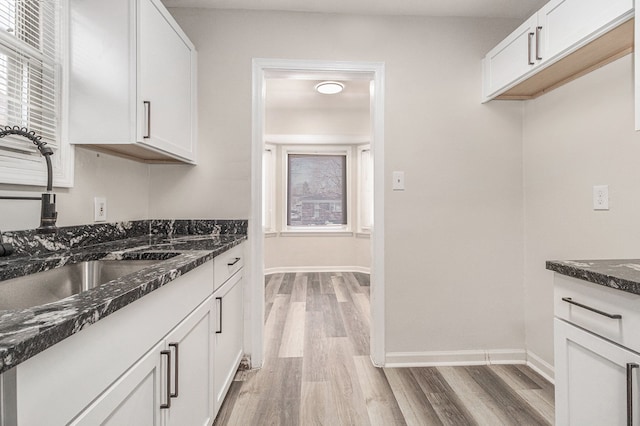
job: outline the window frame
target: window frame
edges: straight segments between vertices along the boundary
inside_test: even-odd
[[[352,147],[347,145],[292,145],[290,146],[282,146],[282,153],[281,157],[282,165],[282,194],[281,192],[282,200],[280,208],[281,212],[281,234],[321,234],[325,235],[334,234],[343,234],[352,233],[353,213],[354,209],[352,199],[352,166],[353,156]],[[288,220],[289,166],[288,158],[289,154],[314,155],[342,155],[346,157],[345,163],[346,183],[345,181],[346,199],[346,206],[347,210],[346,219],[347,223],[343,225],[296,226],[292,226],[288,225]]]
[[[370,143],[356,146],[356,153],[358,171],[357,172],[357,186],[356,190],[357,196],[357,232],[360,234],[371,234],[374,222],[373,211],[373,199],[374,195],[373,186],[373,182],[374,158]],[[371,201],[367,202],[364,197],[365,191],[363,190],[365,185],[364,181],[366,176],[364,176],[365,170],[362,157],[364,151],[369,151],[370,170],[369,168],[369,178],[371,183],[370,192]],[[365,213],[365,204],[369,204],[369,212],[371,216],[371,224],[364,224],[363,216]]]
[[[70,17],[69,0],[58,0],[58,6],[57,15],[59,20],[58,27],[58,52],[56,82],[57,89],[55,95],[57,104],[56,109],[57,128],[56,133],[56,143],[48,145],[55,151],[51,157],[53,169],[53,181],[55,187],[72,187],[74,182],[74,149],[68,141],[67,131],[68,125],[68,113],[66,96],[68,84],[68,25]],[[41,155],[27,155],[3,148],[3,144],[0,140],[0,185],[5,184],[37,186],[45,186],[47,181],[47,172],[45,160]],[[4,125],[13,125],[16,123],[0,123]]]
[[[272,144],[265,144],[263,152],[263,188],[262,192],[263,200],[263,233],[270,234],[277,232],[276,227],[277,206],[276,191],[277,184],[276,179],[277,153],[277,147]],[[267,151],[271,152],[270,158],[266,160],[265,155]]]

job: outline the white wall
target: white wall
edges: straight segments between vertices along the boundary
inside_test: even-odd
[[[94,223],[93,209],[95,196],[103,196],[107,198],[107,222],[144,219],[149,218],[149,165],[83,149],[77,147],[75,155],[75,184],[73,188],[54,188],[57,198],[58,226],[67,226]],[[39,226],[40,206],[39,201],[14,201],[0,200],[0,231],[32,229]],[[27,191],[38,197],[45,188],[0,184],[0,191],[4,195],[19,192],[22,196]]]
[[[545,260],[557,259],[638,258],[638,244],[640,240],[640,166],[640,133],[634,132],[633,61],[629,55],[571,83],[534,100],[525,102],[524,125],[525,244],[525,294],[527,347],[548,362],[553,364],[553,273],[545,269]],[[601,184],[609,184],[610,211],[593,211],[592,206],[592,186]]]
[[[249,216],[250,192],[251,103],[251,59],[256,58],[307,59],[335,61],[381,61],[386,63],[385,124],[386,206],[386,318],[387,350],[391,352],[516,348],[524,348],[522,201],[522,103],[494,103],[481,106],[481,57],[517,25],[518,21],[404,17],[346,16],[317,14],[175,9],[170,10],[195,44],[199,55],[199,166],[192,169],[158,166],[151,167],[150,215],[156,217],[198,217],[241,218]],[[407,191],[391,192],[392,170],[406,171]]]
[[[320,135],[332,135],[355,136],[370,135],[370,128],[369,111],[337,109],[323,109],[311,110],[299,108],[295,109],[268,109],[266,110],[265,129],[265,134],[270,135],[290,134],[297,135],[303,134]]]

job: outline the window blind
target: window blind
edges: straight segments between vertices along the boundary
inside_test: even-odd
[[[59,0],[0,0],[0,125],[7,125],[25,127],[35,132],[54,149],[58,147],[59,79],[60,72],[59,47],[59,23],[60,19]],[[18,137],[3,139],[0,148],[5,155],[7,151],[24,156],[38,155],[36,148],[30,142]]]

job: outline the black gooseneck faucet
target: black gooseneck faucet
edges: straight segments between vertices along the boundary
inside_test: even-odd
[[[55,204],[56,196],[53,192],[53,171],[50,156],[53,155],[53,150],[43,141],[41,136],[37,136],[34,131],[29,131],[26,127],[12,126],[0,127],[0,139],[8,135],[18,135],[26,138],[33,142],[41,154],[45,159],[47,167],[47,183],[46,192],[41,195],[41,218],[40,225],[37,229],[38,234],[48,234],[53,233],[57,230],[55,224],[57,217],[56,207]],[[3,243],[0,234],[0,256],[7,256],[13,252],[11,245]],[[38,198],[30,197],[15,197],[1,197],[7,199],[23,199],[32,200]]]

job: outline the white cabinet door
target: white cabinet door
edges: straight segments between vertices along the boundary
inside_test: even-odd
[[[166,395],[166,377],[163,373],[167,360],[161,360],[161,353],[165,342],[161,342],[152,349],[108,389],[92,404],[69,424],[74,425],[108,425],[119,426],[123,425],[160,426],[160,405],[167,401],[162,401],[162,395]]]
[[[213,379],[213,297],[209,297],[205,302],[188,317],[173,331],[168,335],[165,341],[168,349],[172,352],[171,403],[170,408],[166,412],[166,424],[178,426],[187,425],[210,426],[214,421]]]
[[[484,85],[483,95],[485,99],[490,97],[497,92],[503,89],[533,69],[537,63],[535,55],[536,46],[535,41],[537,22],[537,17],[534,15],[512,33],[485,56],[484,63]]]
[[[216,411],[219,409],[232,382],[243,353],[243,278],[241,269],[214,293],[216,305],[216,319],[214,347],[214,387]]]
[[[545,60],[556,57],[566,51],[573,50],[581,41],[592,39],[596,34],[619,24],[621,18],[633,10],[633,0],[552,0],[543,7],[538,13],[538,24],[541,28],[540,34],[541,38],[541,57]]]
[[[186,43],[179,30],[171,25],[168,13],[158,0],[141,0],[139,4],[138,53],[139,76],[138,121],[138,140],[143,143],[190,159],[194,156],[195,144],[192,129],[195,105],[193,85],[194,70],[193,53],[191,46]]]
[[[555,357],[556,424],[581,426],[598,425],[627,425],[627,400],[631,401],[633,405],[632,415],[633,425],[640,425],[639,413],[640,397],[638,384],[640,359],[639,355],[561,320],[554,319]],[[631,389],[627,389],[627,380],[629,374]],[[628,370],[628,366],[635,367]]]

